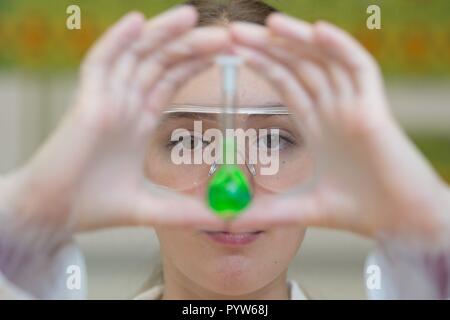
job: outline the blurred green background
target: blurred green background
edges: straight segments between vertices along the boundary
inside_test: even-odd
[[[311,22],[322,19],[336,23],[354,34],[375,56],[380,62],[388,75],[448,76],[450,72],[450,1],[446,0],[342,0],[338,1],[322,0],[270,0],[266,2],[285,12]],[[15,0],[0,0],[0,67],[19,67],[47,70],[51,68],[61,69],[76,68],[84,52],[103,31],[123,14],[131,10],[140,10],[148,16],[152,16],[182,1],[170,0],[41,0],[37,1]],[[77,31],[65,29],[66,8],[73,3],[82,7],[82,29]],[[367,15],[366,10],[370,4],[378,4],[382,10],[382,30],[370,30],[365,27]]]
[[[131,10],[140,10],[150,17],[182,1],[167,0],[0,0],[0,173],[13,169],[29,157],[53,129],[71,103],[76,86],[78,66],[86,51],[99,35],[122,15]],[[287,13],[311,22],[321,19],[333,22],[350,32],[365,45],[380,63],[386,79],[387,92],[394,114],[402,126],[446,181],[450,183],[450,0],[267,0],[270,4]],[[353,235],[319,230],[310,230],[299,254],[290,268],[290,277],[298,280],[313,298],[364,298],[363,268],[366,255],[373,246],[372,242]],[[130,298],[147,278],[159,254],[159,247],[155,237],[150,236],[148,230],[133,230],[100,231],[92,235],[80,235],[78,239],[86,256],[89,273],[89,297],[94,298]],[[67,30],[66,25],[66,8],[73,3],[81,7],[81,30]],[[366,28],[367,7],[373,3],[381,7],[381,30],[370,30]]]

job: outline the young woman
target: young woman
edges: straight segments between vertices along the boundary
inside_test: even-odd
[[[307,225],[340,229],[374,238],[381,246],[373,261],[383,269],[382,290],[368,296],[391,298],[449,298],[444,286],[450,279],[438,276],[437,268],[450,268],[450,191],[397,125],[390,112],[377,64],[364,48],[345,32],[325,22],[311,24],[281,14],[259,1],[230,0],[226,1],[200,0],[174,9],[148,21],[139,13],[130,13],[113,26],[94,46],[81,67],[79,88],[76,101],[56,131],[30,162],[0,179],[0,297],[11,298],[83,298],[86,292],[67,290],[66,271],[69,265],[83,265],[82,257],[71,241],[73,233],[123,226],[149,226],[156,230],[161,246],[164,284],[142,293],[139,297],[150,299],[304,299],[305,295],[296,283],[286,279],[287,267],[301,245]],[[173,129],[184,128],[191,132],[189,149],[203,148],[205,141],[193,133],[193,120],[202,121],[203,129],[219,127],[216,110],[221,104],[220,73],[213,63],[216,56],[224,53],[237,55],[246,60],[239,77],[239,107],[248,111],[236,116],[239,128],[278,129],[278,138],[259,136],[256,145],[280,152],[280,168],[277,176],[261,176],[242,166],[251,184],[254,202],[240,218],[227,222],[213,215],[203,202],[210,166],[174,165],[170,160],[171,151],[179,142],[170,140]],[[287,193],[292,187],[308,185],[315,175],[317,180],[305,192]],[[415,272],[418,281],[405,281],[405,274]],[[177,191],[172,193],[163,192],[153,184]]]

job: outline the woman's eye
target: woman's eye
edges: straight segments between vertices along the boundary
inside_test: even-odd
[[[272,133],[258,138],[258,148],[260,149],[271,150],[283,150],[293,144],[292,139],[289,138],[281,135]]]
[[[201,147],[202,148],[204,147],[209,143],[205,141],[204,142],[201,136],[197,136],[193,134],[188,135],[179,137],[179,141],[172,141],[169,143],[169,147],[172,148],[179,144],[181,144],[182,148],[188,150],[196,150],[196,149]]]

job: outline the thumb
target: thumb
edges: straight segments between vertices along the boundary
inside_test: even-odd
[[[344,208],[350,206],[346,199],[337,194],[318,189],[304,194],[285,195],[274,197],[267,196],[255,201],[248,211],[232,223],[232,229],[237,231],[257,228],[268,228],[274,225],[282,226],[296,224],[305,226],[309,226],[331,228],[337,228],[341,223],[342,216],[339,212],[345,212]]]
[[[159,194],[144,188],[140,193],[136,194],[134,198],[130,199],[132,203],[133,208],[130,222],[135,225],[144,226],[155,226],[162,225],[178,227],[198,227],[204,228],[209,227],[218,228],[224,226],[224,221],[215,215],[205,206],[204,202],[199,199],[182,195],[171,191],[160,190]]]

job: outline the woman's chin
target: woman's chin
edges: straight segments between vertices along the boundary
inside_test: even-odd
[[[235,277],[237,278],[216,279],[214,286],[214,288],[210,288],[211,291],[216,292],[219,296],[223,296],[227,299],[240,299],[257,291],[262,286],[254,279],[245,279],[242,277]]]
[[[231,256],[223,257],[216,262],[215,268],[208,270],[216,270],[214,274],[210,274],[210,278],[209,285],[214,284],[212,290],[223,295],[238,296],[246,295],[259,289],[262,283],[264,283],[264,279],[260,279],[257,275],[261,273],[257,271],[258,267],[258,263],[247,257],[234,255],[236,256]]]

